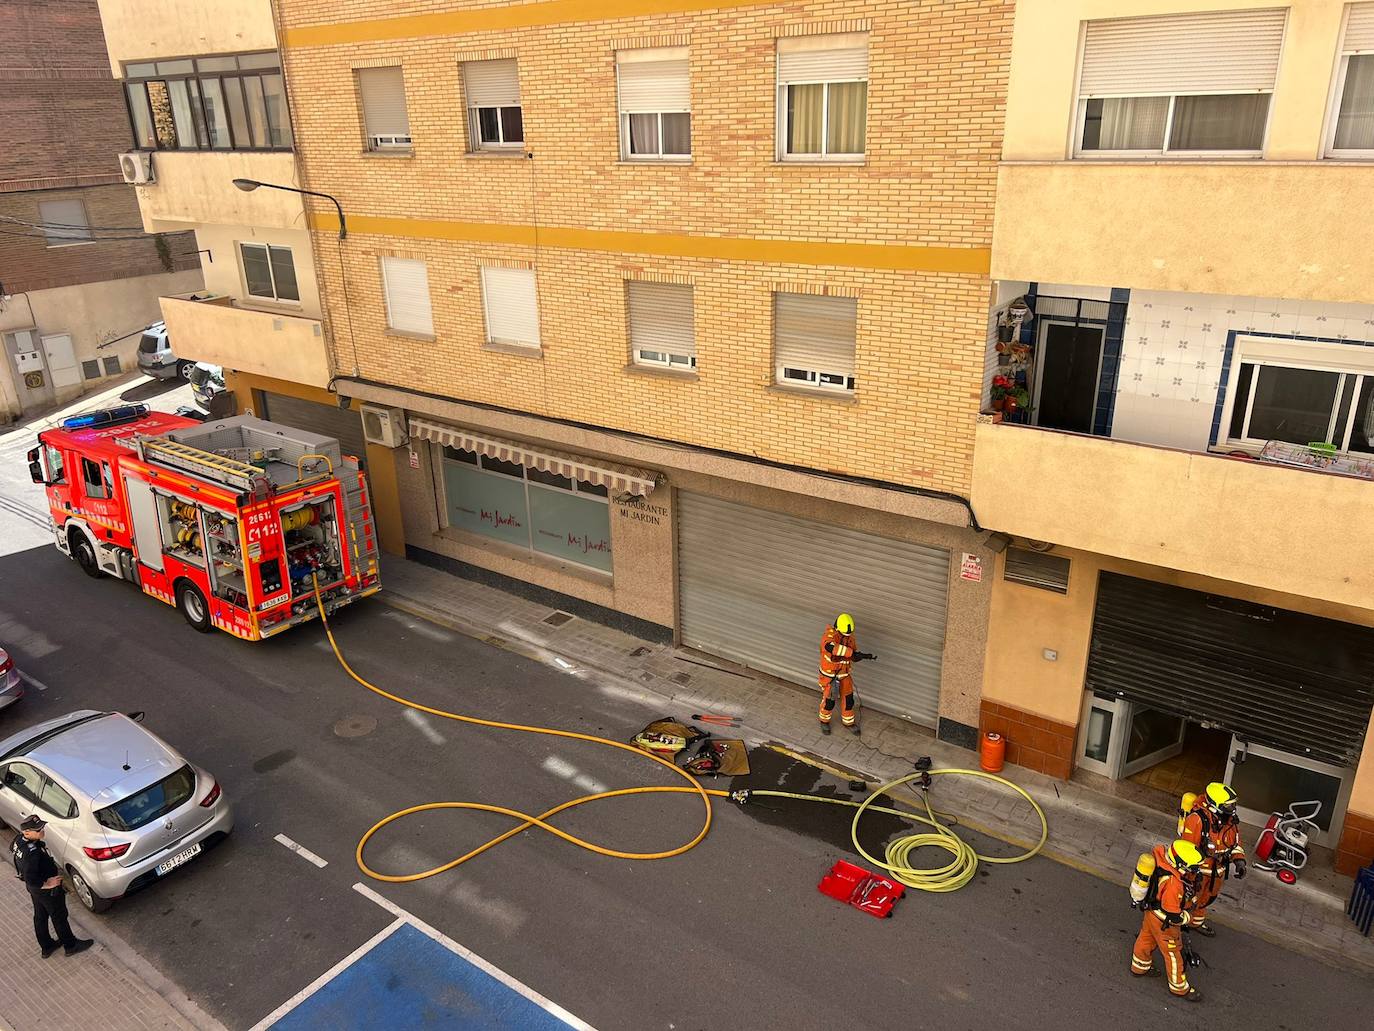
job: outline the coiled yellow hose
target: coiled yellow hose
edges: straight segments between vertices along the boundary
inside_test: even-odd
[[[712,823],[712,798],[730,798],[731,792],[705,788],[694,776],[673,763],[627,743],[589,734],[546,727],[490,720],[444,710],[396,695],[367,681],[348,664],[332,632],[316,580],[313,588],[321,621],[334,654],[344,671],[364,688],[391,701],[431,715],[473,725],[586,741],[619,749],[668,768],[688,782],[688,786],[638,786],[595,793],[572,799],[537,815],[502,806],[472,802],[433,802],[412,806],[390,814],[370,827],[358,842],[354,857],[361,872],[374,879],[390,883],[414,882],[451,870],[531,827],[537,827],[583,849],[608,857],[635,860],[656,860],[682,855],[704,840]],[[749,795],[781,797],[846,806],[856,808],[850,833],[856,851],[873,865],[889,872],[897,881],[916,889],[935,892],[955,891],[975,876],[979,860],[1000,865],[1024,861],[1038,854],[1048,838],[1046,814],[1028,793],[1012,782],[980,770],[950,769],[929,771],[930,775],[967,775],[985,778],[1008,786],[1027,799],[1041,818],[1042,831],[1038,844],[1021,855],[1006,858],[981,855],[939,821],[924,793],[925,815],[874,804],[880,798],[896,788],[924,777],[920,772],[886,783],[862,801],[767,789],[750,790]],[[674,848],[655,852],[629,852],[600,845],[563,830],[548,822],[551,817],[580,805],[609,798],[652,793],[695,794],[704,802],[703,826],[692,839]],[[372,869],[364,859],[364,849],[373,836],[391,823],[416,813],[444,809],[458,809],[497,813],[519,821],[512,828],[448,862],[420,872],[405,874],[388,874]],[[929,825],[935,830],[901,837],[887,846],[885,863],[870,855],[858,841],[858,825],[864,814],[870,810]],[[956,857],[949,865],[931,871],[910,866],[908,859],[915,850],[925,846],[941,847]]]

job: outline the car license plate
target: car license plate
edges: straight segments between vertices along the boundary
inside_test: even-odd
[[[182,851],[155,867],[156,874],[161,876],[184,864],[197,855],[202,851],[202,845],[198,843]]]

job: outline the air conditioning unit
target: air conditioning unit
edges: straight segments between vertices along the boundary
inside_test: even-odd
[[[390,448],[397,448],[407,443],[409,439],[405,429],[404,412],[400,409],[364,404],[360,406],[365,440],[368,442]]]
[[[120,154],[120,163],[124,181],[129,184],[147,184],[155,182],[153,170],[152,153],[136,151]]]

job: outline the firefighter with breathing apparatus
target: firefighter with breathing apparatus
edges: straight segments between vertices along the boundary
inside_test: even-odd
[[[1187,977],[1188,948],[1182,935],[1194,924],[1194,896],[1204,858],[1200,849],[1188,840],[1178,839],[1168,846],[1159,845],[1150,853],[1140,855],[1130,890],[1132,905],[1143,910],[1142,925],[1134,945],[1131,962],[1131,974],[1142,977],[1154,975],[1153,954],[1157,949],[1161,954],[1170,993],[1191,1002],[1201,1001],[1201,994],[1189,984]]]
[[[1243,878],[1246,871],[1246,858],[1240,839],[1240,825],[1237,813],[1237,795],[1229,785],[1214,781],[1199,795],[1184,794],[1178,829],[1179,837],[1197,846],[1204,856],[1200,871],[1200,880],[1192,929],[1205,937],[1213,937],[1216,933],[1211,924],[1205,922],[1207,911],[1220,895],[1225,882],[1234,870],[1237,879]]]
[[[848,613],[841,613],[825,630],[821,639],[818,684],[822,693],[818,717],[823,733],[828,734],[836,703],[840,703],[842,724],[856,735],[860,734],[857,705],[852,680],[852,667],[855,662],[876,659],[875,655],[856,650],[854,619]]]

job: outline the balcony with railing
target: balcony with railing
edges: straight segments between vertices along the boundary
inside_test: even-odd
[[[201,361],[231,369],[323,388],[328,386],[331,373],[325,335],[320,320],[280,311],[258,308],[226,296],[207,296],[203,293],[168,296],[161,298],[163,316],[172,346],[178,357]]]
[[[1360,527],[1374,526],[1374,306],[1037,285],[1026,292],[994,313],[1004,339],[990,354],[987,397],[976,437],[972,502],[983,525],[1017,535],[1222,579],[1374,609],[1374,539]]]

